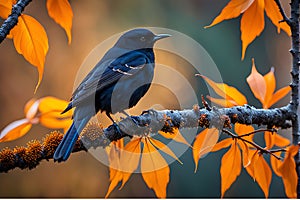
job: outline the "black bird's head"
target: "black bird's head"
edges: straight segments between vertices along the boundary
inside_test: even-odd
[[[115,46],[121,48],[132,50],[148,48],[153,48],[154,43],[159,40],[168,37],[172,36],[168,34],[160,34],[156,35],[152,32],[149,30],[140,28],[138,29],[134,29],[127,32],[122,35],[116,43]]]

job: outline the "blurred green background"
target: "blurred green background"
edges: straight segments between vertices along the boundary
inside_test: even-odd
[[[288,85],[290,80],[289,74],[291,59],[288,51],[290,47],[290,40],[285,33],[278,35],[275,26],[266,18],[266,27],[261,35],[248,47],[244,61],[241,61],[241,46],[239,24],[240,18],[226,21],[214,27],[207,29],[202,28],[211,23],[228,1],[222,0],[117,0],[90,0],[82,1],[70,0],[74,15],[72,33],[72,43],[68,46],[65,32],[47,15],[45,1],[34,1],[29,4],[24,13],[31,15],[37,19],[45,28],[48,35],[50,48],[46,58],[44,77],[37,94],[33,94],[38,75],[36,68],[31,66],[22,56],[17,54],[11,40],[7,39],[0,45],[0,60],[1,70],[0,77],[1,113],[0,128],[3,129],[8,123],[24,117],[23,108],[26,102],[32,98],[39,98],[49,95],[68,100],[71,95],[77,71],[84,59],[93,48],[102,41],[114,34],[136,27],[154,26],[173,29],[189,36],[200,43],[208,52],[218,67],[224,82],[236,87],[247,96],[249,104],[259,107],[259,102],[253,96],[245,80],[251,70],[251,58],[255,58],[257,68],[260,73],[265,74],[274,66],[278,88]],[[82,152],[72,155],[67,162],[59,164],[55,163],[51,160],[42,162],[35,170],[21,170],[17,169],[0,175],[0,197],[104,197],[109,184],[109,172],[107,167],[99,162],[89,154]],[[210,154],[201,160],[197,173],[194,173],[194,165],[190,150],[180,157],[184,165],[176,163],[170,164],[171,176],[167,191],[167,197],[220,197],[220,177],[219,170],[221,157],[226,150]],[[224,197],[264,197],[262,192],[257,183],[253,181],[246,171],[242,170],[241,174],[236,181],[226,193]],[[111,197],[155,197],[154,192],[146,187],[140,174],[134,174],[120,192],[116,189],[112,192]],[[50,131],[40,126],[34,126],[28,134],[15,141],[0,144],[1,149],[7,146],[11,147],[25,145],[30,139],[41,139]],[[281,179],[273,175],[270,191],[270,197],[285,197],[284,191]],[[199,96],[208,92],[202,79],[192,77]],[[176,104],[170,97],[162,98],[164,107],[170,109],[176,108]],[[149,100],[160,98],[160,93],[153,90],[147,94]],[[288,96],[274,106],[285,105],[289,100]],[[143,102],[139,107],[141,111],[148,108]]]

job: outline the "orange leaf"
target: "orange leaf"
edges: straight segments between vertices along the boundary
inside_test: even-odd
[[[232,100],[220,99],[214,98],[210,96],[207,95],[207,97],[211,102],[216,104],[222,107],[230,108],[231,107],[239,105],[234,101]]]
[[[249,158],[249,147],[247,143],[243,141],[239,140],[238,141],[239,147],[241,148],[243,157],[243,167],[246,168],[251,162]]]
[[[234,129],[235,133],[238,133],[236,134],[241,135],[253,132],[254,130],[254,129],[251,125],[247,125],[236,123],[235,122]],[[243,138],[249,141],[253,141],[253,137],[254,135],[252,134],[248,136],[244,136]],[[249,145],[248,143],[247,145]]]
[[[254,59],[252,59],[252,71],[250,75],[248,76],[246,80],[247,80],[249,87],[250,85],[251,90],[256,98],[263,104],[264,103],[264,99],[266,95],[266,84],[264,78],[261,74],[257,72],[254,61]]]
[[[130,177],[133,172],[137,169],[139,162],[141,154],[141,145],[140,147],[141,138],[136,138],[134,137],[124,148],[124,152],[123,150],[120,159],[120,171],[122,171],[123,175],[122,185],[121,188],[123,187]]]
[[[224,148],[226,148],[232,144],[232,140],[234,139],[230,138],[226,138],[219,142],[215,145],[214,146],[211,150],[211,152],[215,152],[220,150]]]
[[[231,0],[224,8],[220,14],[220,15],[215,18],[214,20],[210,25],[205,27],[206,28],[213,26],[221,22],[221,21],[237,17],[247,9],[248,9],[251,4],[252,4],[254,0]]]
[[[218,129],[214,128],[210,128],[212,129],[205,129],[197,135],[193,145],[193,156],[195,164],[195,173],[196,171],[198,166],[198,162],[200,158],[209,153],[213,147],[214,147],[217,142],[219,137],[219,133]]]
[[[64,29],[66,33],[68,38],[69,44],[71,43],[71,34],[72,22],[73,14],[72,9],[68,1],[69,0],[47,0],[47,2],[46,4],[49,16],[54,19],[55,22],[60,25]]]
[[[270,131],[265,131],[264,134],[265,144],[267,149],[271,149],[274,145],[275,141],[275,133],[269,132]]]
[[[297,177],[296,166],[295,162],[294,157],[298,152],[299,151],[299,147],[297,146],[292,146],[287,149],[287,150],[285,158],[282,164],[279,168],[278,171],[281,173],[283,182],[285,187],[285,192],[288,198],[297,198]]]
[[[4,19],[6,19],[11,13],[12,8],[13,4],[13,1],[11,0],[0,0],[0,17]]]
[[[279,167],[282,163],[282,161],[278,159],[273,156],[270,156],[270,161],[273,171],[276,175],[280,177],[282,176],[278,169],[279,169]],[[281,154],[281,153],[282,152],[275,152],[274,154],[278,156],[279,158]]]
[[[153,138],[149,138],[149,142],[157,148],[159,149],[157,150],[160,150],[169,155],[179,162],[181,164],[183,164],[177,157],[171,149],[166,145],[158,140],[157,140]]]
[[[24,108],[24,112],[27,119],[33,119],[37,113],[38,112],[39,100],[31,99],[31,100],[27,102]]]
[[[274,93],[272,99],[270,101],[268,106],[270,107],[284,97],[289,93],[291,89],[290,86],[286,86],[286,87],[280,89]]]
[[[0,136],[0,142],[5,142],[14,140],[19,138],[26,134],[30,129],[32,125],[28,119],[23,119],[12,122],[8,125],[1,131]]]
[[[269,166],[263,157],[263,155],[259,154],[257,150],[249,150],[249,154],[252,155],[251,163],[246,168],[247,171],[250,176],[258,183],[260,187],[263,191],[266,198],[268,197],[269,193],[269,189],[272,177],[272,173],[270,168]]]
[[[236,140],[232,140],[232,144],[230,149],[225,153],[221,161],[221,166],[220,170],[221,178],[221,197],[224,197],[224,193],[229,189],[232,184],[240,174],[241,172],[241,156],[240,151],[236,144]]]
[[[266,91],[263,104],[263,108],[268,108],[269,102],[272,98],[273,94],[275,90],[276,84],[274,73],[274,68],[272,67],[270,71],[270,72],[265,75],[264,74],[264,78],[266,85]]]
[[[290,140],[276,133],[275,134],[275,145],[279,147],[285,147],[289,145],[290,144]]]
[[[48,49],[48,39],[45,31],[41,24],[32,17],[24,14],[22,14],[18,19],[18,24],[10,31],[13,37],[14,45],[18,53],[23,55],[26,60],[37,68],[39,73],[39,79],[37,84],[35,90],[36,91],[42,79],[44,67],[45,57],[47,53]]]
[[[216,83],[205,76],[201,75],[201,76],[214,90],[218,95],[226,99],[227,100],[231,100],[235,101],[237,105],[243,105],[247,103],[247,101],[244,95],[235,88],[226,84],[222,83]]]
[[[244,59],[246,49],[249,44],[261,33],[264,28],[264,1],[266,0],[255,0],[251,5],[244,13],[241,19],[241,24],[240,28],[241,30],[242,50],[242,59]]]
[[[141,168],[142,176],[145,182],[150,189],[153,189],[157,197],[162,198],[166,198],[166,193],[167,185],[169,181],[170,170],[168,165],[161,155],[159,153],[151,143],[150,143],[148,138],[143,139],[144,146],[141,161]]]
[[[190,146],[190,145],[182,135],[179,130],[178,128],[173,128],[173,132],[172,133],[168,133],[161,131],[158,132],[159,134],[168,139],[171,139],[177,142],[185,144],[188,146]]]
[[[280,33],[280,29],[283,29],[289,36],[291,35],[291,31],[289,26],[288,26],[286,22],[280,22],[283,18],[279,11],[279,9],[275,2],[276,1],[270,1],[266,0],[265,3],[265,10],[267,15],[271,20],[272,22],[277,28],[278,33]]]
[[[110,178],[111,183],[110,184],[107,192],[105,197],[106,199],[121,180],[122,182],[123,176],[123,175],[121,171],[119,171],[120,167],[120,157],[121,151],[124,145],[124,141],[123,138],[119,140],[112,142],[109,148],[108,155],[109,162]]]

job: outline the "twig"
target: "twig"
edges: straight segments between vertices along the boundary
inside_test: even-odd
[[[282,158],[278,156],[273,152],[269,150],[262,147],[256,143],[245,139],[238,136],[226,129],[222,129],[222,131],[226,133],[232,137],[236,139],[240,139],[240,140],[252,145],[254,147],[262,153],[267,153],[273,156],[279,160],[283,159]]]
[[[244,134],[237,136],[241,138],[242,137],[250,136],[250,135],[260,132],[266,132],[264,131],[273,132],[271,133],[276,132],[278,131],[275,129],[258,129],[256,130],[255,130],[249,133]]]
[[[205,108],[209,111],[211,111],[211,108],[208,103],[205,99],[203,95],[201,95],[202,103]]]
[[[280,2],[280,0],[274,0],[276,3],[283,18],[284,19],[279,22],[286,22],[289,26],[291,23],[291,21],[287,16]]]
[[[9,33],[12,28],[18,23],[18,17],[20,16],[24,9],[32,0],[19,0],[13,7],[11,13],[8,17],[3,23],[0,28],[0,43],[4,40]]]

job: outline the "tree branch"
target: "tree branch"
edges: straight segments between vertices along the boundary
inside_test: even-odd
[[[20,16],[24,9],[32,0],[20,0],[13,6],[11,14],[8,17],[3,23],[0,28],[0,43],[4,40],[9,33],[12,28],[17,25],[18,21],[18,17]]]
[[[292,89],[291,94],[291,110],[295,116],[292,121],[292,133],[293,139],[292,143],[297,146],[300,140],[299,120],[299,116],[300,118],[298,111],[299,101],[298,103],[299,97],[299,67],[300,63],[299,54],[299,5],[300,1],[298,0],[291,0],[290,7],[291,5],[291,23],[289,24],[291,29],[292,35],[292,47],[290,51],[292,55],[292,67],[291,74],[292,78],[291,89]],[[300,197],[300,164],[299,166],[300,160],[300,156],[298,151],[298,154],[295,156],[295,160],[297,164],[296,169],[298,177],[297,196],[299,199]]]
[[[268,127],[288,128],[291,127],[292,114],[290,105],[284,107],[272,109],[257,109],[248,105],[243,106],[238,106],[230,108],[222,108],[218,109],[214,107],[210,110],[202,109],[195,105],[192,109],[179,111],[177,110],[164,110],[162,111],[150,110],[138,116],[127,117],[119,122],[120,132],[116,131],[113,125],[103,129],[98,123],[89,123],[82,133],[72,152],[85,151],[90,148],[103,147],[109,146],[110,142],[115,141],[127,136],[137,135],[141,136],[146,135],[160,131],[169,132],[173,132],[175,128],[185,128],[204,127],[206,128],[214,126],[220,128],[231,128],[231,124],[238,123],[250,125],[251,124],[264,125]],[[41,160],[51,160],[55,150],[63,137],[61,133],[55,131],[45,137],[42,142],[36,141],[29,142],[26,147],[18,147],[12,150],[5,148],[0,153],[0,172],[6,172],[17,167],[23,169],[27,168],[31,169],[37,166]]]

